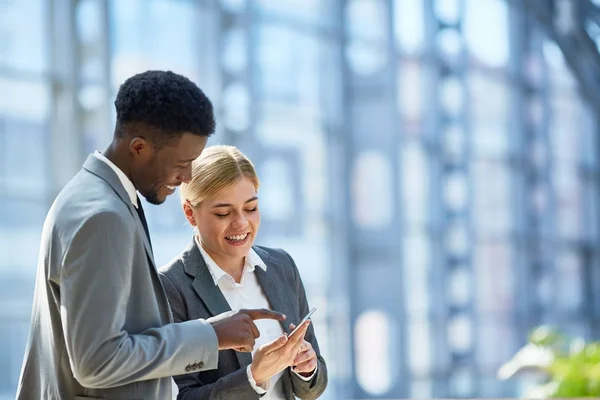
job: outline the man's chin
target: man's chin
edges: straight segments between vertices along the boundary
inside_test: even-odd
[[[155,205],[159,205],[165,202],[166,200],[166,196],[163,196],[156,193],[152,193],[147,195],[142,194],[148,203]]]

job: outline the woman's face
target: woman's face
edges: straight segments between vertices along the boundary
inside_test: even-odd
[[[190,224],[197,227],[202,245],[212,258],[218,263],[222,261],[233,261],[233,259],[243,259],[248,253],[253,244],[260,225],[260,213],[258,207],[257,193],[251,180],[244,177],[228,188],[223,189],[211,198],[204,199],[197,207],[192,207],[188,204],[184,204],[184,212]]]

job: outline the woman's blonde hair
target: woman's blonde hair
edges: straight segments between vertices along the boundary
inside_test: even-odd
[[[181,199],[183,203],[188,202],[195,207],[202,201],[215,195],[222,190],[231,186],[244,177],[249,178],[254,185],[257,192],[259,187],[259,181],[253,164],[240,150],[233,146],[225,145],[217,145],[206,147],[199,157],[192,162],[192,177],[190,183],[181,183]]]

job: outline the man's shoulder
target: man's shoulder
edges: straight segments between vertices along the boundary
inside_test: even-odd
[[[120,221],[127,222],[132,216],[127,206],[120,198],[108,183],[84,170],[82,170],[61,190],[54,201],[49,213],[47,223],[56,227],[72,231],[89,221],[100,221],[106,218],[109,221]]]
[[[85,170],[81,170],[60,192],[55,201],[66,207],[73,206],[83,206],[96,205],[100,208],[113,208],[116,210],[127,210],[127,206],[110,185],[103,179]]]

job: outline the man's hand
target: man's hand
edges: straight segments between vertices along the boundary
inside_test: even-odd
[[[317,355],[310,342],[303,340],[298,353],[293,363],[292,362],[293,371],[305,377],[310,377],[313,373],[318,364]],[[292,330],[295,328],[295,324],[290,324],[289,329]]]
[[[304,341],[304,337],[311,320],[307,320],[292,336],[288,337],[284,335],[269,343],[263,345],[255,352],[250,369],[252,375],[258,386],[262,386],[273,376],[292,365]]]
[[[251,352],[254,347],[255,341],[260,335],[259,331],[253,321],[259,319],[274,319],[282,322],[286,317],[281,313],[265,309],[257,309],[247,310],[243,309],[236,311],[230,311],[207,319],[214,329],[218,339],[218,346],[219,350],[223,350],[232,349],[238,351]]]

